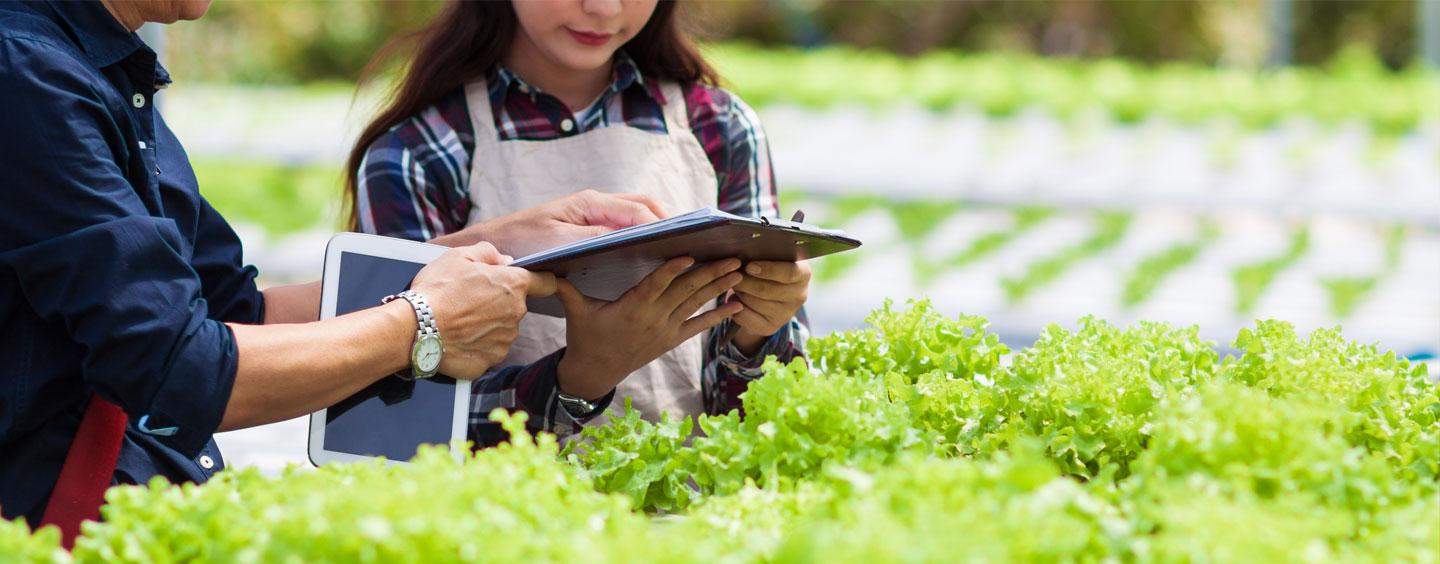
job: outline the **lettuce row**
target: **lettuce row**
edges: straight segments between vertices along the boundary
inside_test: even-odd
[[[1186,561],[1207,560],[1438,561],[1440,545],[1440,392],[1424,369],[1377,347],[1348,341],[1334,328],[1299,334],[1289,323],[1265,321],[1241,332],[1232,344],[1239,354],[1222,358],[1195,330],[1150,322],[1122,328],[1093,318],[1046,330],[1032,346],[1012,352],[976,316],[947,317],[923,301],[902,309],[887,306],[870,316],[869,327],[812,340],[809,362],[772,363],[744,396],[744,413],[647,423],[631,411],[560,449],[553,436],[525,434],[522,416],[495,415],[513,435],[509,444],[456,458],[440,448],[427,449],[410,465],[371,463],[292,470],[270,478],[251,470],[227,471],[206,485],[121,487],[109,492],[104,523],[88,523],[73,555],[61,552],[53,528],[32,533],[20,523],[0,522],[0,562],[160,562],[223,561],[411,562],[483,560],[712,562],[1033,561]]]

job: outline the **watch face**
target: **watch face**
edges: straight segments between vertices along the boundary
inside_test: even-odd
[[[431,373],[437,370],[442,357],[442,343],[438,337],[431,335],[423,336],[416,344],[413,355],[413,360],[415,368],[424,373]]]

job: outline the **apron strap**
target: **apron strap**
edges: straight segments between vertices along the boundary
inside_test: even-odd
[[[499,138],[495,125],[495,119],[491,105],[487,79],[481,78],[465,84],[464,89],[468,110],[476,145],[475,150],[476,154],[483,154],[482,151],[491,151],[499,142]]]
[[[663,111],[667,121],[667,126],[673,125],[671,133],[682,133],[686,135],[691,135],[687,107],[682,89],[676,81],[664,80],[660,82],[661,93],[665,99]]]
[[[55,525],[61,530],[62,543],[67,551],[73,548],[83,521],[91,520],[98,521],[105,494],[113,477],[128,417],[120,407],[96,395],[90,399],[76,435],[69,448],[60,473],[41,520],[41,525]]]

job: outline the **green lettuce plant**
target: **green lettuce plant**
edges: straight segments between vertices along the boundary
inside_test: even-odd
[[[1224,359],[1193,329],[1147,322],[1121,328],[1094,318],[1046,329],[1033,346],[1011,352],[978,317],[942,315],[926,302],[875,311],[867,328],[813,339],[809,362],[770,363],[743,395],[743,412],[698,418],[651,423],[629,410],[560,449],[552,435],[526,435],[523,416],[494,415],[512,435],[509,444],[461,456],[429,447],[409,464],[364,463],[289,470],[271,478],[252,470],[227,470],[205,485],[121,486],[108,492],[103,523],[87,523],[73,555],[60,552],[55,528],[32,533],[22,523],[0,521],[0,562],[451,562],[489,560],[633,562],[1115,561],[1128,562],[1219,560],[1440,561],[1440,395],[1426,370],[1373,345],[1353,343],[1332,328],[1301,334],[1286,322],[1266,321],[1241,331]]]

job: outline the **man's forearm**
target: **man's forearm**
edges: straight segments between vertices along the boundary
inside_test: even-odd
[[[230,398],[219,431],[239,429],[289,419],[327,407],[355,393],[379,379],[407,367],[416,329],[414,312],[407,302],[401,300],[385,305],[314,323],[262,326],[231,324],[239,353],[238,369]]]
[[[264,324],[305,323],[318,320],[320,304],[321,282],[271,287],[264,290],[265,310]]]

